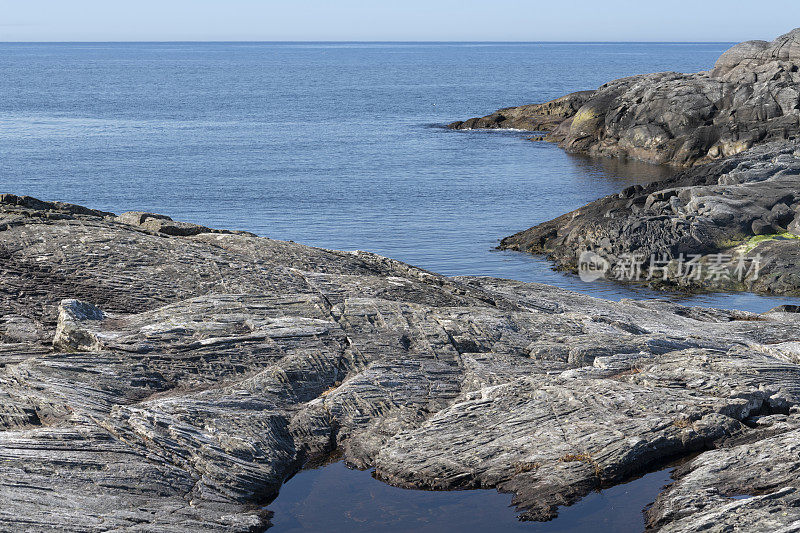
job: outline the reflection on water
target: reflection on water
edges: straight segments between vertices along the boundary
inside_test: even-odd
[[[664,165],[655,165],[635,160],[609,157],[594,158],[580,154],[567,154],[569,162],[577,168],[577,175],[584,176],[589,180],[607,179],[628,181],[635,176],[638,183],[643,184],[666,179],[676,174],[680,169]]]
[[[766,312],[780,305],[800,303],[800,298],[787,296],[765,296],[748,293],[710,293],[692,294],[651,289],[644,285],[626,284],[604,279],[597,280],[590,283],[584,282],[575,274],[553,270],[552,265],[544,256],[535,256],[519,252],[502,250],[493,252],[501,263],[506,260],[509,264],[508,270],[515,269],[514,276],[498,276],[521,281],[543,283],[578,292],[594,297],[617,301],[627,298],[637,299],[662,300],[689,306],[713,307],[722,309],[743,310],[758,313]]]
[[[670,469],[649,474],[628,483],[590,494],[575,505],[561,509],[558,519],[545,523],[517,521],[515,510],[510,505],[512,496],[491,490],[432,492],[399,489],[373,479],[369,472],[348,469],[340,462],[299,473],[283,487],[279,496],[267,509],[274,512],[272,533],[295,533],[313,531],[333,533],[357,532],[388,533],[457,531],[461,533],[484,533],[492,531],[542,533],[576,533],[590,531],[597,533],[641,532],[644,528],[643,509],[653,501],[664,485],[670,482]]]

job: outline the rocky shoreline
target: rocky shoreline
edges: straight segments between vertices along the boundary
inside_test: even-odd
[[[580,273],[590,280],[599,277],[687,291],[744,291],[775,295],[800,295],[800,198],[797,192],[800,172],[800,149],[796,140],[800,126],[800,28],[770,42],[752,41],[736,45],[722,55],[712,70],[695,74],[660,73],[616,80],[593,91],[575,93],[546,104],[505,109],[487,117],[450,124],[455,129],[508,127],[549,132],[544,138],[557,143],[566,150],[597,156],[613,156],[687,168],[673,177],[647,186],[635,186],[501,240],[500,248],[547,255],[559,269]]]
[[[617,194],[599,199],[575,211],[503,239],[500,248],[547,255],[559,269],[576,272],[585,267],[586,253],[593,254],[606,270],[603,276],[617,281],[647,283],[654,286],[691,291],[747,291],[761,294],[800,295],[800,148],[794,143],[773,143],[754,148],[737,156],[682,172],[671,178],[644,186],[631,187]]]
[[[695,74],[663,73],[640,75],[612,81],[595,90],[574,93],[544,104],[502,109],[486,117],[454,122],[448,126],[453,129],[508,128],[547,132],[545,140],[556,142],[566,150],[596,156],[626,157],[652,163],[689,167],[703,164],[737,154],[759,144],[776,141],[794,140],[800,132],[799,112],[800,88],[800,28],[771,41],[749,41],[735,46],[722,55],[712,70]]]
[[[787,308],[764,314],[685,307],[665,302],[606,301],[542,285],[487,278],[448,278],[369,253],[331,251],[172,221],[166,217],[143,213],[111,214],[68,204],[2,194],[0,198],[0,510],[0,531],[260,531],[270,527],[266,506],[287,479],[309,461],[336,451],[351,465],[375,469],[377,477],[397,486],[438,490],[489,488],[511,492],[524,520],[547,520],[594,489],[622,482],[681,456],[693,456],[647,513],[651,531],[695,531],[698,523],[757,532],[799,528],[800,358],[795,315]]]
[[[370,253],[326,250],[181,222],[154,213],[108,213],[81,206],[0,194],[0,518],[1,531],[263,531],[270,527],[269,505],[285,481],[310,462],[335,454],[354,467],[375,469],[375,477],[399,487],[439,490],[488,488],[512,493],[522,520],[549,520],[593,490],[621,483],[683,457],[686,461],[646,513],[648,531],[800,531],[800,353],[796,309],[788,305],[763,314],[688,307],[659,301],[606,301],[543,285],[480,277],[449,278]],[[606,276],[631,258],[649,283],[687,288],[800,295],[800,149],[793,140],[799,128],[800,29],[769,43],[756,41],[734,46],[710,72],[688,75],[669,73],[628,78],[544,104],[505,109],[487,117],[452,124],[453,129],[511,128],[541,131],[568,150],[688,167],[672,178],[643,187],[633,187],[503,240],[502,248],[549,255],[562,268],[580,271],[587,253]],[[740,278],[707,275],[711,272],[736,272],[746,258]],[[682,263],[691,256],[697,276]]]

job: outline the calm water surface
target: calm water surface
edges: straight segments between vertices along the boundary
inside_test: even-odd
[[[68,201],[110,211],[145,210],[215,227],[249,230],[266,236],[330,248],[369,250],[449,275],[487,275],[548,283],[608,298],[669,296],[609,283],[582,284],[575,276],[553,272],[546,261],[519,253],[493,251],[499,239],[629,186],[665,176],[666,169],[570,156],[548,143],[529,143],[522,132],[451,132],[440,126],[454,120],[484,114],[505,106],[545,101],[575,90],[592,89],[611,79],[638,73],[669,70],[691,72],[709,68],[729,44],[647,44],[183,43],[153,44],[0,44],[0,191]],[[641,510],[667,480],[663,472],[589,497],[549,525],[516,523],[509,496],[485,491],[442,494],[399,491],[338,465],[296,475],[273,505],[277,531],[406,531],[412,523],[417,530],[512,531],[642,530]],[[750,295],[713,295],[688,298],[687,303],[763,311],[790,299],[760,298]]]
[[[589,89],[620,76],[661,70],[694,71],[709,68],[728,44],[620,44],[220,43],[92,44],[0,44],[0,190],[68,201],[110,211],[147,210],[211,226],[249,230],[262,235],[330,248],[369,250],[445,274],[478,274],[549,283],[609,298],[655,296],[650,293],[612,284],[583,284],[573,276],[551,272],[548,262],[521,254],[492,252],[499,239],[578,207],[596,198],[663,175],[664,169],[571,157],[548,143],[529,143],[520,132],[453,132],[437,127],[456,119],[485,114],[503,106],[545,101],[574,90]],[[739,296],[694,297],[688,303],[766,310],[781,300]]]
[[[321,468],[303,471],[287,482],[277,500],[267,508],[275,512],[274,526],[269,533],[298,533],[310,531],[324,531],[328,533],[405,533],[411,531],[422,533],[436,533],[454,531],[461,533],[514,532],[543,533],[641,533],[645,527],[643,509],[653,502],[663,487],[671,482],[671,469],[657,471],[625,484],[592,493],[573,506],[560,509],[558,519],[547,523],[518,522],[512,509],[510,495],[484,490],[445,492],[410,491],[389,486],[373,479],[369,472],[350,470],[340,462]]]

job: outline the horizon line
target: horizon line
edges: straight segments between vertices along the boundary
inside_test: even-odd
[[[321,44],[438,44],[724,44],[735,43],[740,41],[650,41],[646,40],[620,41],[604,41],[600,40],[588,41],[548,40],[529,41],[519,40],[384,40],[244,40],[235,39],[231,40],[84,40],[7,41],[0,41],[0,44],[150,44],[180,43],[193,44],[223,44],[227,43],[278,44],[306,44],[310,43]]]

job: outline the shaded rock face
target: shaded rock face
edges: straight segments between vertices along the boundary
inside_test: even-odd
[[[504,239],[500,248],[546,254],[562,269],[577,271],[582,253],[589,251],[599,255],[610,265],[621,265],[635,256],[642,264],[641,282],[649,277],[653,266],[651,283],[693,289],[746,290],[760,293],[794,295],[800,294],[800,156],[796,143],[774,143],[755,148],[726,160],[683,172],[667,180],[648,185],[631,187],[616,195],[607,196],[577,210]],[[693,273],[679,266],[693,259],[698,266]],[[719,266],[729,275],[714,275],[712,268]],[[609,271],[606,277],[626,280],[617,272]]]
[[[514,127],[549,131],[548,140],[557,142],[567,150],[597,156],[627,157],[653,163],[686,166],[702,164],[739,153],[757,144],[773,141],[794,139],[800,130],[800,71],[800,28],[778,38],[774,42],[752,41],[737,45],[722,55],[712,70],[695,74],[661,73],[636,76],[613,81],[579,99],[571,98],[581,104],[566,108],[551,122],[543,122],[539,119],[540,109],[555,103],[502,110],[486,118],[454,123],[450,127],[457,129],[481,127]]]
[[[594,95],[596,91],[583,91],[573,93],[543,104],[534,104],[505,108],[485,117],[472,118],[465,121],[459,121],[449,124],[448,128],[461,130],[482,129],[516,129],[530,131],[551,131],[556,129],[560,124],[574,115]]]
[[[2,196],[0,207],[0,530],[260,531],[269,525],[264,506],[306,461],[338,450],[351,465],[375,468],[378,478],[403,487],[446,489],[486,487],[513,492],[523,518],[546,520],[593,489],[618,482],[679,455],[703,451],[650,511],[652,528],[679,531],[700,520],[735,526],[761,520],[770,527],[789,527],[800,519],[795,502],[796,471],[784,440],[794,438],[800,389],[800,351],[796,343],[797,314],[780,312],[764,315],[684,307],[662,302],[607,302],[550,287],[486,278],[447,278],[368,253],[329,251],[242,234],[201,232],[179,237],[142,226],[141,216],[132,220],[75,206]],[[726,494],[757,489],[764,514],[778,507],[783,512],[743,517],[723,512]],[[764,462],[788,458],[773,481],[759,481]],[[713,466],[743,455],[742,466],[721,471]]]

